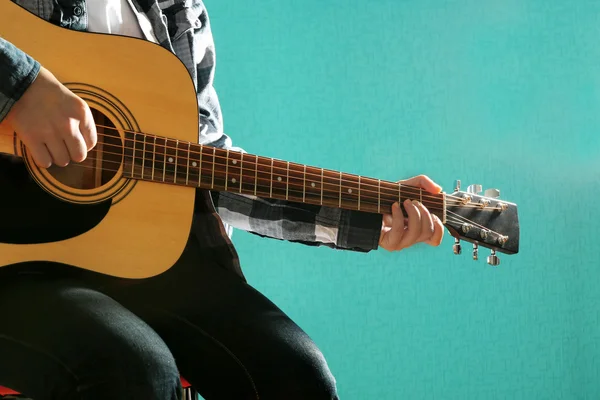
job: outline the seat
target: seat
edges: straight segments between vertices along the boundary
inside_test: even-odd
[[[184,393],[183,394],[183,400],[195,400],[199,397],[197,393],[185,378],[181,377],[180,378]],[[0,399],[6,400],[11,399],[23,399],[27,398],[15,391],[5,387],[0,386]]]

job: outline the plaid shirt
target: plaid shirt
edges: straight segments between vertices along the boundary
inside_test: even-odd
[[[224,255],[238,260],[229,238],[232,234],[232,227],[244,230],[263,237],[296,242],[308,245],[325,245],[332,248],[367,252],[377,248],[381,229],[381,215],[250,196],[225,192],[208,192],[198,189],[196,217],[196,234],[207,247],[227,249]],[[162,46],[177,55],[186,66],[196,86],[200,118],[199,143],[235,151],[245,151],[232,145],[231,138],[223,132],[221,111],[217,95],[213,86],[215,67],[215,49],[207,11],[201,0],[131,0],[135,10],[149,20],[155,40]],[[0,122],[5,117],[12,105],[22,94],[37,75],[39,63],[1,38],[2,34],[0,26]],[[62,27],[82,31],[87,30],[86,0],[12,0],[16,3],[44,19]],[[220,235],[214,235],[215,229],[219,229]]]

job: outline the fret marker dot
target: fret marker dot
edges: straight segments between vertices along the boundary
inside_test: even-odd
[[[237,164],[237,160],[232,160],[232,164],[236,165]]]
[[[234,178],[232,178],[232,183],[236,183],[236,179]]]
[[[317,186],[316,185],[313,181],[313,183],[311,183],[311,185],[313,188]]]
[[[279,177],[276,179],[281,182],[283,180],[281,179],[283,178]]]
[[[352,189],[348,189],[348,193],[352,193]]]
[[[173,158],[171,157],[169,157],[168,160],[168,162],[172,163],[173,162]]]
[[[194,162],[192,162],[192,166],[195,167],[197,166],[197,164],[194,160]]]

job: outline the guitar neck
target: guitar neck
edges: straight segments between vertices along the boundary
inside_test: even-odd
[[[420,201],[445,222],[445,194],[431,194],[419,188],[377,179],[270,158],[140,133],[125,132],[124,176],[129,178],[168,184],[182,185],[281,200],[375,213],[391,213],[391,207],[394,202],[414,199]]]

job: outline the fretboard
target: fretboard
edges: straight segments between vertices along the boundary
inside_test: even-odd
[[[210,190],[230,192],[267,198],[377,213],[390,213],[392,204],[399,201],[401,205],[407,199],[420,201],[432,212],[443,220],[445,194],[431,194],[419,188],[382,180],[265,157],[139,133],[126,133],[125,138],[124,164],[124,176],[129,178],[167,184],[183,185]]]

